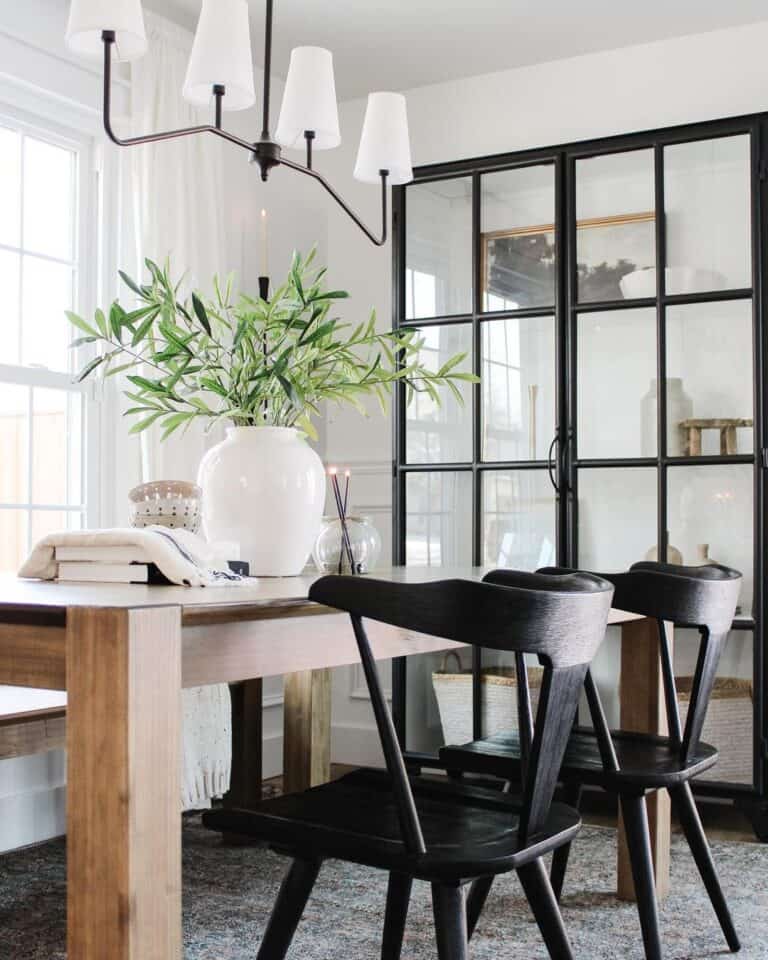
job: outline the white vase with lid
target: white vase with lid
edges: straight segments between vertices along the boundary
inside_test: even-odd
[[[693,414],[693,402],[690,396],[684,391],[682,378],[668,377],[666,381],[667,423],[667,454],[671,456],[681,456],[684,452],[679,425],[681,421],[691,418]],[[648,457],[657,455],[657,428],[658,380],[655,378],[650,381],[649,389],[641,401],[641,456]]]
[[[249,562],[251,576],[289,576],[301,574],[320,529],[325,500],[326,480],[322,461],[297,429],[285,427],[248,426],[228,428],[226,439],[207,452],[200,464],[197,482],[202,489],[202,521],[204,534],[210,541],[233,541],[240,544],[240,559]]]

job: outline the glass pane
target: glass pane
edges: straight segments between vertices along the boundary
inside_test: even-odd
[[[408,187],[406,197],[406,319],[412,319],[468,313],[472,312],[472,212],[471,208],[472,182],[469,177],[413,185]]]
[[[665,214],[667,258],[666,293],[677,294],[751,286],[750,136],[742,135],[668,146],[664,150],[665,178]]]
[[[578,298],[580,302],[604,301],[655,295],[655,279],[651,279],[652,288],[649,293],[647,272],[637,276],[640,271],[646,271],[655,264],[655,230],[654,163],[652,150],[640,150],[579,160],[576,167]]]
[[[406,482],[406,563],[412,565],[467,565],[472,563],[472,476],[470,472],[432,472],[407,474]]]
[[[555,295],[555,259],[554,232],[555,208],[554,166],[550,164],[484,174],[481,180],[481,247],[483,290],[483,309],[487,311],[511,310],[516,308],[554,305]]]
[[[668,451],[670,455],[717,455],[721,453],[753,453],[753,377],[752,308],[751,300],[671,306],[667,311],[667,361]]]
[[[77,504],[82,502],[79,464],[81,445],[80,396],[67,391],[43,389],[33,389],[33,447],[32,502],[36,504]]]
[[[19,328],[20,324],[19,311],[20,254],[4,250],[0,250],[0,288],[3,294],[3,312],[2,335],[0,339],[0,363],[10,364],[14,365],[19,363]],[[0,222],[4,218],[0,214]]]
[[[744,576],[739,603],[739,612],[751,617],[753,594],[753,467],[748,464],[706,466],[682,466],[670,468],[668,472],[669,560],[694,565],[712,560],[740,570]]]
[[[518,470],[514,471],[489,471],[483,473],[482,494],[483,563],[487,565],[533,570],[556,563],[556,520],[555,493],[545,470]]]
[[[425,392],[416,391],[406,410],[406,461],[412,463],[453,463],[472,460],[472,385],[461,381],[458,385],[464,400],[462,405],[449,390],[441,390],[439,405]],[[449,359],[459,353],[468,354],[456,372],[472,372],[472,331],[469,323],[425,327],[418,333],[423,342],[419,356],[422,363],[435,372]]]
[[[20,385],[0,383],[0,504],[25,503],[29,501],[28,478],[28,422],[29,388]]]
[[[75,154],[71,151],[31,137],[24,137],[24,203],[23,236],[25,249],[57,258],[71,260],[73,256],[74,232],[74,172]]]
[[[482,400],[483,460],[490,461],[532,460],[544,458],[555,430],[555,335],[553,318],[512,318],[484,321],[482,327]]]
[[[457,734],[468,734],[460,742],[471,740],[471,680],[467,682],[466,677],[456,682],[456,674],[469,667],[469,654],[467,650],[460,650],[461,658],[448,657],[443,653],[433,653],[408,657],[406,704],[406,741],[408,749],[426,753],[436,753],[450,738],[454,743]]]
[[[70,369],[69,344],[73,338],[72,329],[63,312],[73,308],[73,272],[72,267],[26,255],[23,259],[22,290],[22,362],[27,365],[39,365],[54,370],[66,371]]]
[[[28,515],[26,511],[10,509],[0,509],[0,573],[16,573],[26,557],[27,553],[27,533]]]
[[[580,458],[611,458],[656,456],[656,433],[657,383],[656,378],[656,314],[653,308],[579,314],[577,324],[578,452]]]
[[[625,570],[633,563],[645,559],[656,559],[657,529],[657,476],[655,468],[627,468],[581,469],[578,474],[578,565],[583,569],[607,572]]]
[[[0,126],[0,212],[0,243],[12,246],[20,246],[20,216],[21,182],[20,178],[21,162],[21,137],[17,132]]]
[[[702,733],[702,740],[720,749],[718,763],[700,776],[701,781],[718,781],[750,784],[753,780],[753,740],[754,718],[753,704],[754,636],[749,630],[731,630],[724,647]],[[695,671],[700,642],[698,631],[676,628],[674,634],[674,665],[682,722],[686,719],[692,681]]]
[[[82,516],[79,512],[50,510],[32,510],[31,515],[31,544],[33,545],[48,534],[71,530],[77,530],[82,528]]]

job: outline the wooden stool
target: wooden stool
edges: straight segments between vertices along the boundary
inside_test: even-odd
[[[685,456],[700,456],[702,452],[702,431],[710,429],[720,431],[720,455],[729,455],[738,453],[736,428],[753,427],[753,420],[744,418],[723,418],[701,419],[692,418],[681,421],[679,425],[682,435],[683,452]]]

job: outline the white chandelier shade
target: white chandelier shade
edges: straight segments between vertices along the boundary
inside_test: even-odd
[[[335,148],[341,143],[332,55],[330,51],[319,47],[305,46],[292,49],[280,115],[275,135],[278,143],[289,149],[306,149],[305,130],[314,132],[313,149],[318,150]]]
[[[66,33],[66,45],[74,54],[92,59],[103,59],[102,31],[107,29],[115,31],[116,58],[120,61],[138,60],[146,51],[147,43],[142,8],[140,0],[72,0],[69,15]]]
[[[211,103],[214,84],[226,88],[221,103],[223,109],[231,111],[246,109],[254,104],[256,97],[255,92],[248,9],[246,0],[203,0],[182,93],[185,99],[196,106],[206,106]]]
[[[382,170],[388,170],[390,184],[404,184],[413,179],[413,177],[405,96],[390,92],[377,92],[369,94],[354,174],[354,178],[370,184],[379,182]]]
[[[324,189],[376,247],[385,245],[388,235],[388,187],[413,179],[405,98],[399,93],[379,92],[369,95],[354,173],[356,179],[380,186],[382,223],[380,233],[371,230],[313,163],[313,151],[333,148],[341,143],[332,54],[324,48],[304,46],[292,50],[279,121],[274,138],[271,132],[271,70],[274,0],[265,0],[264,68],[261,134],[249,140],[223,127],[222,112],[250,108],[256,100],[247,0],[203,0],[182,90],[183,97],[196,106],[213,108],[212,120],[195,125],[122,137],[115,132],[112,120],[111,91],[114,60],[131,61],[145,54],[147,46],[141,0],[71,0],[66,36],[67,47],[79,56],[103,58],[103,124],[106,135],[116,146],[127,147],[211,134],[247,151],[266,183],[272,170],[280,167],[310,177]],[[303,148],[307,155],[303,164],[287,158],[282,151]]]

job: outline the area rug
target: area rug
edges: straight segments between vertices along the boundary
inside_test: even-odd
[[[184,818],[184,960],[254,960],[260,937],[285,867],[284,859],[258,848],[222,846],[217,836],[203,829],[197,816]],[[608,828],[586,827],[575,843],[563,898],[563,914],[576,958],[587,960],[644,960],[635,906],[617,901],[611,892],[615,885],[616,832]],[[65,843],[56,841],[0,857],[0,958],[7,960],[65,960]],[[332,861],[324,866],[288,957],[295,960],[379,960],[386,881],[382,873]],[[666,960],[698,960],[727,956],[727,949],[685,842],[676,836],[672,851],[672,892],[662,906],[662,932]],[[768,848],[755,843],[715,843],[712,848],[743,945],[739,960],[768,960]],[[496,883],[470,949],[471,960],[546,960],[547,955],[516,878],[507,875]],[[429,887],[417,882],[409,915],[403,960],[436,960]]]

